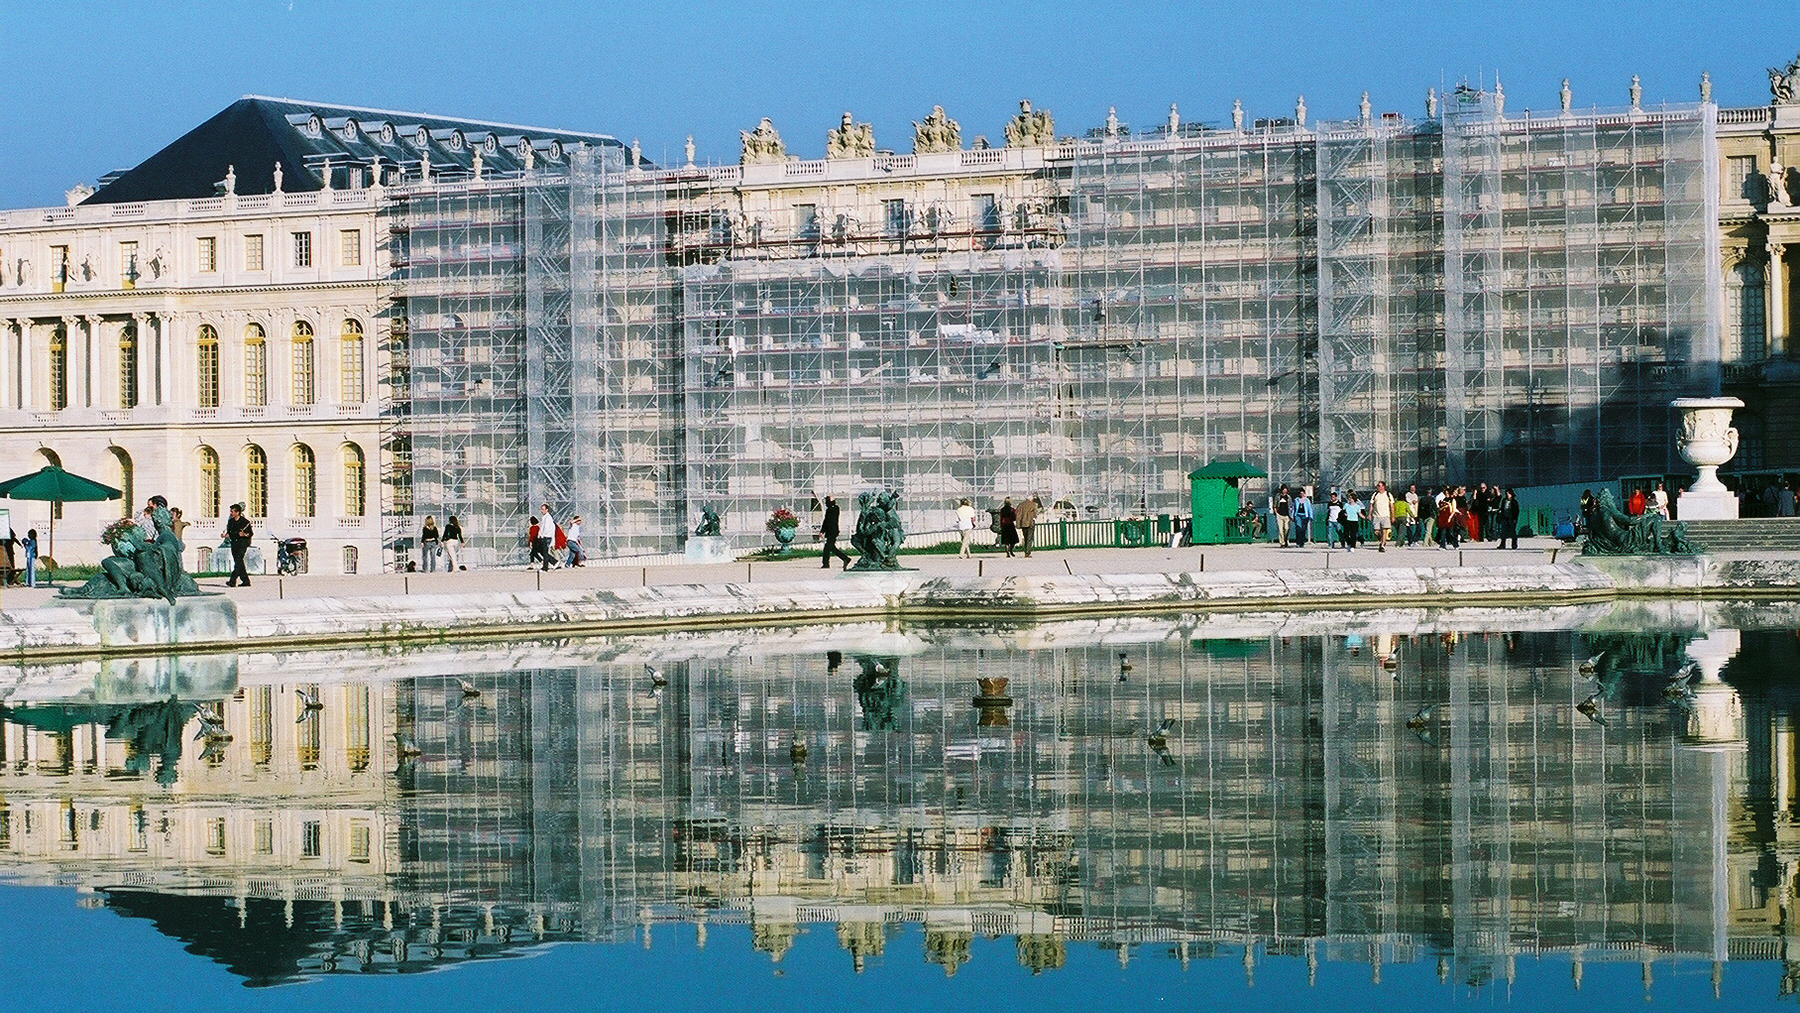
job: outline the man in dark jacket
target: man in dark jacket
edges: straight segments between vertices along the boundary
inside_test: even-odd
[[[246,568],[245,559],[246,553],[251,544],[253,535],[251,523],[244,513],[244,504],[237,503],[230,506],[228,520],[225,532],[233,559],[234,567],[226,586],[249,586],[250,582]]]
[[[1518,549],[1518,531],[1521,508],[1513,489],[1508,488],[1497,506],[1498,524],[1498,541],[1494,548],[1505,548],[1510,539],[1511,549]]]
[[[822,567],[828,569],[834,555],[842,559],[844,568],[848,569],[852,558],[836,546],[836,540],[840,533],[840,509],[834,497],[827,494],[824,498],[825,509],[820,531],[823,537]]]

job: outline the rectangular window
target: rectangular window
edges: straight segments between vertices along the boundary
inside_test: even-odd
[[[308,232],[293,232],[292,236],[293,248],[293,266],[297,268],[309,268],[313,265],[312,254],[312,234]]]
[[[208,820],[207,844],[206,850],[209,855],[221,856],[225,854],[226,848],[226,820],[220,816]]]
[[[264,236],[259,234],[244,236],[244,270],[251,272],[260,272],[265,270],[264,255]]]
[[[138,263],[138,252],[139,244],[135,241],[125,241],[119,243],[120,258],[120,276],[123,287],[132,288],[139,276]]]
[[[255,853],[261,855],[273,855],[274,848],[272,819],[260,819],[255,822],[253,832]]]
[[[819,222],[816,204],[800,204],[793,206],[793,222],[794,234],[796,238],[807,241],[817,240],[819,236]]]
[[[266,344],[261,338],[248,341],[245,348],[245,375],[246,379],[245,398],[246,405],[252,407],[263,407],[267,404],[266,357]]]
[[[888,238],[904,238],[908,231],[908,221],[906,203],[903,199],[883,200],[885,229]]]
[[[53,292],[61,292],[69,279],[70,267],[69,247],[64,244],[50,247],[50,264],[52,288]]]
[[[340,232],[341,266],[360,266],[362,262],[361,230],[356,229],[347,229]]]
[[[363,341],[361,335],[346,335],[341,342],[341,402],[347,405],[361,404],[364,399]]]
[[[251,733],[251,759],[256,766],[268,766],[272,760],[273,733],[272,688],[268,686],[252,687],[249,697],[249,722]]]
[[[1756,175],[1757,159],[1755,155],[1727,157],[1725,196],[1727,200],[1757,201],[1761,196]]]
[[[304,340],[295,340],[292,346],[292,402],[297,405],[310,405],[315,403],[314,362],[314,342],[309,338]]]
[[[371,859],[371,827],[365,820],[353,820],[350,827],[349,860],[358,863],[368,863]]]
[[[301,858],[318,858],[322,856],[322,832],[321,823],[317,821],[306,821],[302,823],[301,844]]]
[[[138,404],[138,371],[137,336],[135,323],[128,323],[122,327],[119,340],[119,368],[120,402],[122,408],[135,408]]]
[[[217,237],[199,237],[197,241],[197,271],[201,273],[212,273],[217,271]]]

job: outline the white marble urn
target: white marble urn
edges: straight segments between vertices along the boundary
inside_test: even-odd
[[[1671,402],[1671,406],[1682,413],[1678,449],[1684,459],[1698,468],[1698,479],[1681,496],[1677,510],[1682,520],[1733,518],[1738,516],[1736,498],[1717,478],[1717,470],[1735,455],[1739,442],[1739,433],[1731,424],[1733,410],[1745,406],[1738,398],[1721,397],[1717,398],[1683,398]]]

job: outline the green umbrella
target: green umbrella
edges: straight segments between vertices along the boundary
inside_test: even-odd
[[[86,502],[119,499],[124,494],[119,490],[68,472],[56,465],[47,465],[36,472],[0,482],[0,497],[23,500],[46,501],[58,504],[65,502]],[[53,507],[50,523],[47,555],[54,556],[54,525],[55,511]]]

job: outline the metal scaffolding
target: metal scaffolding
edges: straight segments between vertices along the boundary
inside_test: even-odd
[[[1050,146],[676,170],[630,165],[616,149],[573,151],[565,168],[526,170],[522,180],[420,184],[401,191],[395,228],[407,397],[397,399],[394,447],[410,449],[411,500],[395,491],[395,514],[459,513],[478,562],[522,559],[521,512],[548,499],[561,517],[582,512],[590,556],[676,552],[704,510],[720,514],[727,534],[758,538],[765,518],[781,506],[817,523],[823,496],[898,489],[909,533],[948,539],[956,502],[1040,495],[1053,521],[1186,513],[1189,470],[1220,458],[1246,458],[1283,483],[1354,486],[1479,480],[1525,486],[1663,473],[1673,462],[1666,400],[1717,381],[1717,172],[1710,107],[1508,118],[1496,96],[1464,88],[1422,124],[1393,115],[1342,122],[1107,134]]]

